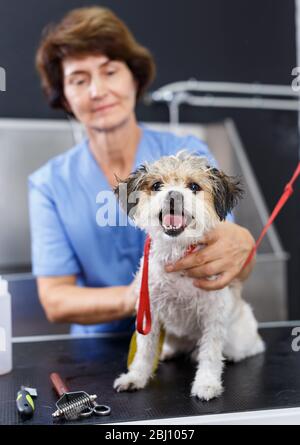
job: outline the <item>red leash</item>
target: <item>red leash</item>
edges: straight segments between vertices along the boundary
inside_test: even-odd
[[[251,262],[257,250],[269,228],[272,224],[287,201],[293,193],[294,189],[293,188],[294,183],[300,174],[300,161],[291,179],[286,185],[283,193],[275,207],[260,235],[255,245],[249,255],[243,267],[243,269]]]
[[[137,315],[137,330],[140,334],[147,335],[151,330],[151,318],[150,301],[148,281],[149,259],[149,255],[151,244],[151,240],[148,234],[145,241],[144,250],[144,259],[142,276],[142,280],[140,292],[139,303]],[[185,254],[186,255],[192,252],[196,247],[196,245],[191,245],[188,249]],[[144,320],[145,322],[145,328],[144,325]]]
[[[140,334],[147,335],[151,330],[151,317],[150,304],[148,280],[149,258],[149,253],[151,244],[151,240],[148,234],[145,242],[144,249],[144,262],[143,266],[142,279],[139,302],[137,317],[137,330]],[[293,193],[293,187],[294,183],[300,174],[300,161],[292,177],[285,187],[284,191],[261,233],[261,234],[249,255],[243,267],[244,268],[251,262],[261,242],[268,230],[289,198]],[[192,245],[188,249],[185,255],[189,254],[195,249],[196,245]],[[144,319],[145,321],[145,328],[144,325]]]
[[[149,253],[151,244],[151,240],[149,235],[148,235],[145,242],[144,249],[144,259],[142,277],[142,281],[141,285],[139,303],[137,317],[137,331],[141,334],[146,335],[150,332],[151,328],[151,318],[150,303],[149,292],[148,279],[149,257]],[[145,320],[145,328],[144,325],[144,318]]]

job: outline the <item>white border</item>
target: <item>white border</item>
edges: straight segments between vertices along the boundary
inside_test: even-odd
[[[127,422],[108,424],[111,425],[275,425],[300,425],[300,407],[298,408],[289,408],[269,410],[251,411],[223,414],[218,414],[195,416],[181,417],[161,419],[157,419],[145,421]]]
[[[71,340],[82,339],[105,338],[117,338],[130,337],[130,334],[127,332],[123,333],[95,333],[87,334],[61,334],[51,335],[37,336],[33,336],[13,337],[12,342],[15,343],[28,343],[43,342],[50,341]],[[300,327],[300,321],[299,324]]]
[[[20,343],[43,342],[48,341],[71,340],[81,339],[98,338],[119,338],[128,337],[131,335],[127,332],[122,333],[106,333],[84,334],[59,334],[55,335],[33,336],[13,337],[12,342],[15,343]],[[259,328],[270,328],[291,327],[295,327],[300,326],[300,320],[293,321],[285,321],[263,322],[258,324]]]

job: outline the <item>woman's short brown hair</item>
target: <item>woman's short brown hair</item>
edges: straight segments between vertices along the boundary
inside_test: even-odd
[[[62,60],[67,57],[75,57],[98,53],[105,55],[112,60],[119,60],[125,62],[131,71],[138,85],[137,94],[138,100],[155,77],[155,65],[151,53],[137,42],[125,24],[109,9],[100,7],[88,7],[71,10],[57,25],[48,25],[45,30],[36,55],[36,66],[40,75],[43,89],[50,105],[54,108],[62,108],[66,110],[63,83]]]

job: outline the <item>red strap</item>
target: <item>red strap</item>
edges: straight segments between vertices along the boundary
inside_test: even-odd
[[[151,318],[150,303],[148,281],[149,255],[149,253],[151,244],[151,240],[148,234],[145,242],[144,249],[144,259],[142,276],[142,280],[140,292],[139,304],[137,316],[137,331],[141,334],[146,335],[150,332],[151,328]],[[145,320],[145,328],[144,325],[144,318]]]
[[[196,244],[193,244],[189,246],[184,255],[185,256],[189,255],[190,254],[195,250],[197,246]]]
[[[142,281],[141,285],[139,303],[137,315],[137,331],[141,334],[146,335],[150,332],[151,328],[151,320],[150,301],[148,281],[149,259],[149,253],[151,244],[151,240],[148,234],[145,242],[144,249],[144,259],[142,277]],[[192,253],[198,245],[191,245],[186,251],[185,255]],[[144,319],[145,321],[145,328],[144,325]]]
[[[243,267],[243,269],[251,262],[258,248],[269,228],[272,224],[283,207],[293,192],[293,185],[296,180],[300,174],[300,161],[295,171],[291,180],[286,185],[283,193],[275,207],[273,211],[261,233],[261,234],[252,250],[249,255]]]

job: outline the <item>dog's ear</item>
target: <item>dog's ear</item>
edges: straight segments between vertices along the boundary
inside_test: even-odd
[[[134,217],[135,210],[138,203],[138,195],[144,182],[144,180],[148,172],[146,165],[141,165],[124,180],[118,178],[116,174],[115,176],[118,182],[118,184],[113,190],[119,201],[121,207],[130,217]]]
[[[218,216],[221,221],[225,220],[228,213],[237,205],[238,201],[243,195],[243,190],[239,179],[235,177],[226,175],[225,173],[215,168],[210,168],[209,171],[213,185],[213,197],[215,209]]]

